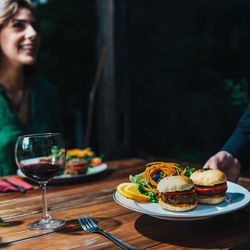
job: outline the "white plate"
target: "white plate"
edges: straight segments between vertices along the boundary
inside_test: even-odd
[[[173,212],[165,210],[161,207],[160,207],[158,203],[138,203],[131,199],[129,199],[121,195],[116,191],[113,196],[114,200],[120,205],[132,210],[155,217],[162,219],[169,220],[182,221],[186,221],[206,219],[215,216],[223,214],[232,212],[240,209],[246,206],[250,201],[250,192],[245,188],[235,183],[228,181],[227,197],[225,201],[219,204],[215,205],[206,205],[200,204],[193,210],[185,212]]]
[[[107,164],[105,163],[103,163],[98,166],[93,167],[88,169],[87,173],[83,174],[76,175],[72,176],[60,175],[54,177],[49,183],[51,184],[56,183],[56,184],[63,183],[74,182],[86,179],[91,176],[93,176],[101,173],[107,170]],[[17,173],[19,176],[27,178],[21,171],[22,170],[18,169]]]

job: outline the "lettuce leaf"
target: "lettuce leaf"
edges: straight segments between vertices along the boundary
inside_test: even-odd
[[[190,177],[190,176],[195,170],[195,168],[191,168],[188,166],[187,165],[184,169],[183,171],[182,169],[182,173],[186,168],[186,171],[184,175],[188,177]]]
[[[150,201],[156,203],[158,202],[158,200],[155,193],[152,192],[144,189],[144,187],[148,187],[148,186],[143,178],[140,182],[141,177],[143,176],[144,172],[141,173],[134,176],[130,175],[129,178],[130,181],[135,184],[135,185],[139,192],[145,195],[150,197],[151,198]]]
[[[130,175],[129,178],[130,181],[135,184],[138,184],[140,180],[144,173],[144,172],[141,173],[134,176]]]

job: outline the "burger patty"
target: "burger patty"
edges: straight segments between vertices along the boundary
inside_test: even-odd
[[[228,188],[223,188],[225,189],[217,189],[205,191],[198,191],[197,189],[198,195],[206,196],[221,195],[225,194],[225,193],[227,189]]]
[[[86,167],[78,170],[72,169],[65,169],[64,172],[65,175],[72,175],[85,174],[86,173],[88,168]]]
[[[198,199],[197,192],[189,194],[172,195],[168,195],[161,193],[160,192],[160,197],[164,202],[172,204],[191,204],[195,203]]]
[[[88,162],[86,160],[82,159],[75,158],[70,160],[66,163],[65,168],[64,174],[66,175],[70,175],[85,174],[87,172],[88,166]]]
[[[87,167],[88,162],[84,159],[74,158],[70,160],[66,163],[66,166],[71,167],[82,166],[86,165]]]

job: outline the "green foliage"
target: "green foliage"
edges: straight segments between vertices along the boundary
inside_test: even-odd
[[[243,78],[238,81],[235,81],[231,79],[225,79],[224,84],[225,82],[225,89],[228,93],[232,102],[232,106],[237,110],[241,112],[243,112],[246,108],[247,105],[249,101],[248,90],[248,83],[246,79],[244,78]]]
[[[128,32],[128,54],[129,66],[128,77],[130,81],[131,95],[128,99],[131,105],[131,124],[133,151],[137,155],[156,154],[200,163],[207,159],[210,155],[220,149],[232,132],[240,116],[249,100],[248,96],[249,62],[250,58],[249,51],[250,1],[244,0],[239,1],[233,0],[211,1],[207,4],[197,5],[197,1],[167,1],[161,0],[152,2],[140,0],[135,1],[129,0],[127,12],[128,22],[126,28]],[[40,73],[56,85],[64,101],[66,106],[78,107],[86,112],[89,91],[94,77],[96,66],[96,45],[97,31],[95,1],[89,0],[84,1],[80,0],[50,0],[45,4],[37,6],[41,21],[41,31],[42,43],[40,63]]]
[[[151,3],[140,0],[136,1],[129,0],[130,8],[128,12],[130,24],[130,56],[131,60],[130,69],[130,74],[132,93],[132,120],[138,121],[133,124],[133,137],[134,152],[138,147],[141,155],[155,154],[199,163],[203,163],[221,148],[231,134],[248,102],[246,81],[249,81],[249,51],[250,1],[245,0],[241,1],[219,1],[213,0],[206,4],[198,6],[196,1],[185,1],[171,2],[162,0]],[[233,86],[226,90],[224,79],[233,79]]]

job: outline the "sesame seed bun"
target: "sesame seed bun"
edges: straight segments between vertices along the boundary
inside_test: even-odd
[[[206,186],[213,186],[217,184],[225,183],[227,180],[226,176],[225,175],[222,171],[213,169],[208,169],[210,170],[200,170],[196,171],[192,174],[191,174],[190,178],[193,182],[195,185]]]
[[[164,178],[158,183],[157,188],[159,191],[160,192],[168,192],[183,191],[191,189],[194,185],[192,180],[189,178],[188,177],[179,175],[180,176],[169,176]]]

